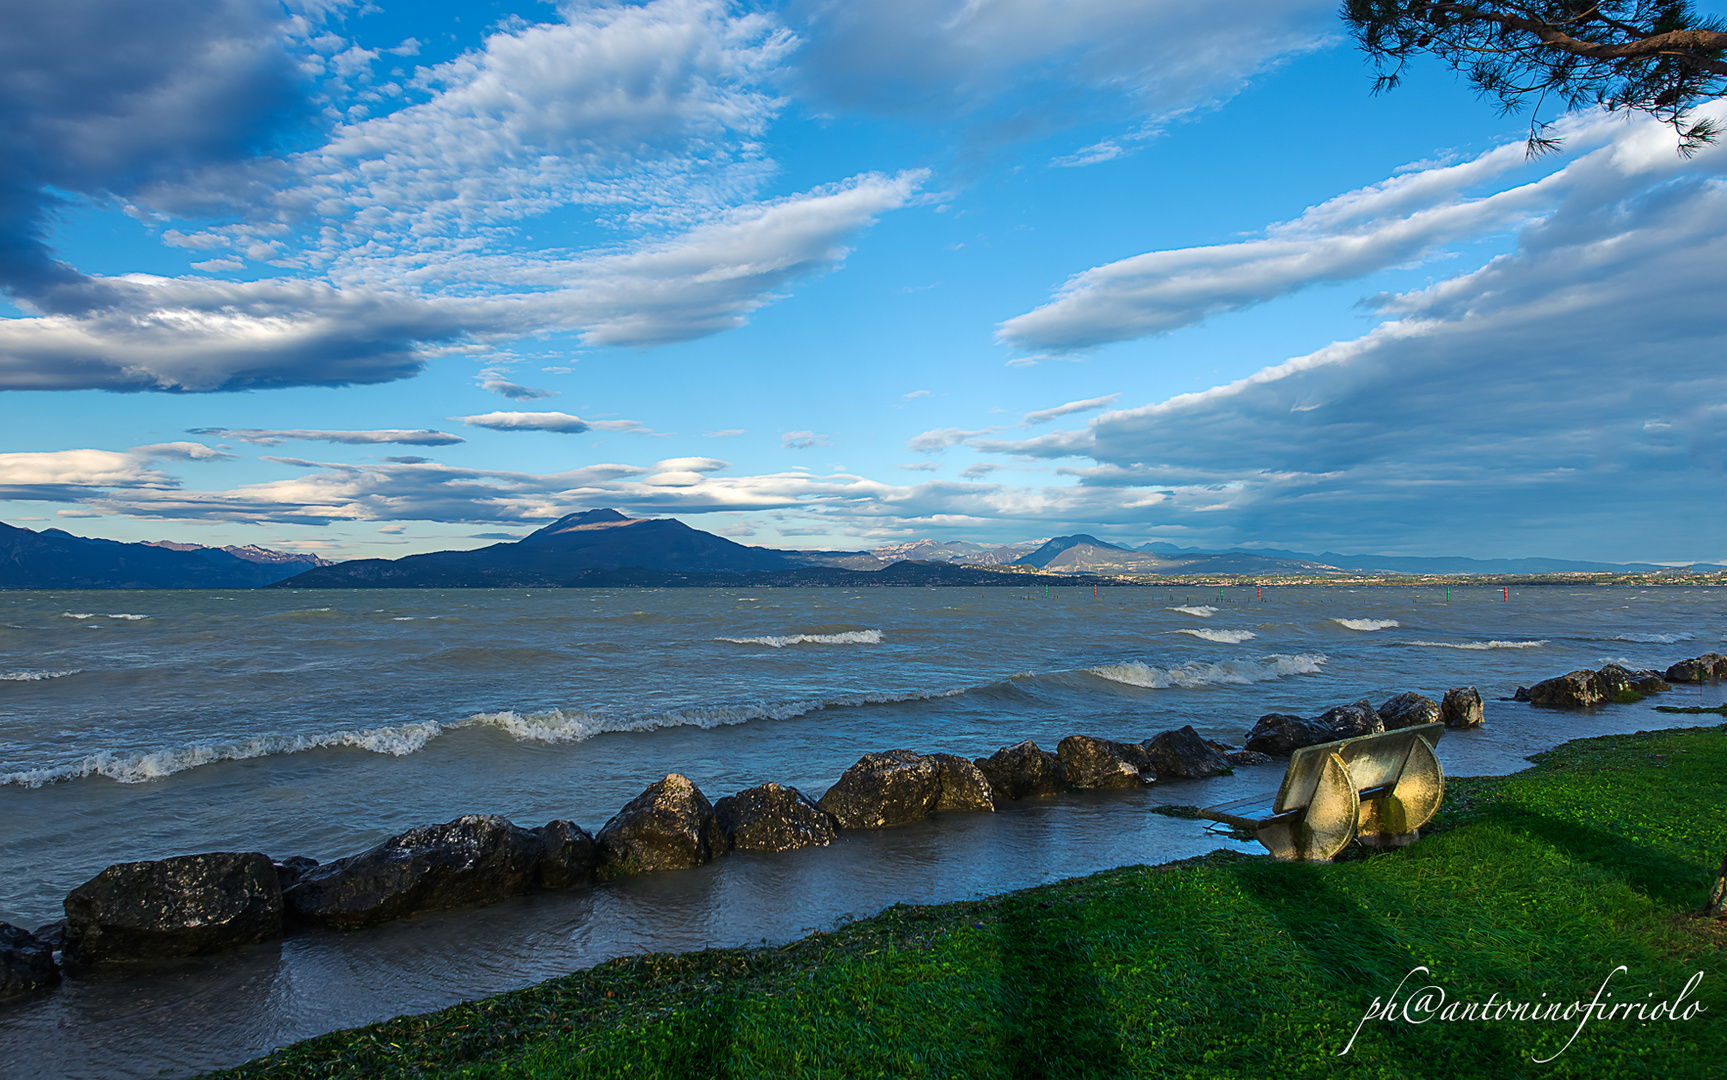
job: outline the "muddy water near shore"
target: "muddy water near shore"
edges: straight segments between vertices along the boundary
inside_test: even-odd
[[[1232,743],[1265,711],[1315,713],[1336,703],[1473,684],[1489,699],[1484,730],[1447,733],[1439,757],[1454,776],[1515,771],[1526,755],[1570,738],[1719,719],[1654,714],[1652,704],[1719,704],[1721,687],[1684,687],[1651,702],[1565,715],[1502,700],[1519,684],[1610,660],[1651,667],[1722,646],[1727,594],[1711,589],[1541,588],[1512,593],[1454,588],[1448,604],[1441,588],[1176,589],[1032,590],[667,590],[261,593],[84,592],[0,594],[0,917],[30,927],[53,920],[64,893],[111,862],[215,849],[338,858],[404,829],[473,812],[501,813],[526,826],[565,816],[591,829],[667,770],[686,773],[712,798],[771,779],[817,795],[863,752],[896,747],[979,755],[1028,736],[1051,748],[1066,733],[1138,739],[1185,724]],[[772,856],[733,855],[701,869],[412,919],[359,934],[313,933],[133,979],[69,983],[53,996],[0,1012],[0,1069],[69,1076],[175,1076],[237,1062],[312,1034],[496,992],[632,952],[779,941],[898,902],[927,903],[1001,891],[1127,863],[1161,862],[1231,845],[1195,823],[1146,813],[1147,802],[1208,803],[1274,785],[1280,767],[1127,794],[1075,795],[843,838],[830,848]]]

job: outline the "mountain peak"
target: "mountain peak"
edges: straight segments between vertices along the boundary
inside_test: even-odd
[[[607,508],[598,508],[583,512],[570,514],[532,533],[520,542],[542,541],[575,531],[607,528],[630,524],[642,519],[632,519],[613,509]]]

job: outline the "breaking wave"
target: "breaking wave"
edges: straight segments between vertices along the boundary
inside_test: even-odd
[[[1215,664],[1196,661],[1165,669],[1152,667],[1138,662],[1100,666],[1087,669],[1090,673],[1111,681],[1144,688],[1197,687],[1216,685],[1242,685],[1297,675],[1319,673],[1328,658],[1321,654],[1273,654],[1254,660],[1229,661]]]
[[[81,669],[68,669],[55,671],[19,671],[0,674],[0,681],[38,681],[64,677],[80,673]]]
[[[879,644],[882,640],[882,631],[872,629],[860,631],[851,631],[832,634],[800,634],[784,636],[764,636],[744,638],[720,637],[713,640],[737,644],[760,645],[777,648],[800,644]]]
[[[352,747],[394,756],[411,755],[444,730],[435,720],[409,724],[302,736],[268,735],[219,743],[197,744],[162,750],[131,753],[104,751],[89,755],[80,762],[55,768],[34,769],[0,775],[0,784],[38,788],[50,783],[101,775],[122,783],[142,783],[215,762],[243,760],[331,747]]]
[[[1395,620],[1357,619],[1334,618],[1330,620],[1348,629],[1359,631],[1375,631],[1390,628],[1400,627],[1400,623]]]
[[[1610,640],[1652,644],[1671,644],[1683,641],[1696,640],[1697,634],[1689,632],[1663,633],[1644,633],[1635,632],[1617,635]]]
[[[144,614],[114,613],[105,615],[106,618],[132,621],[149,619],[153,616]],[[99,613],[83,613],[63,612],[61,616],[81,620],[102,617]]]
[[[692,707],[638,715],[558,709],[529,713],[510,711],[477,714],[448,724],[432,721],[301,736],[274,735],[146,752],[98,752],[74,764],[0,774],[0,785],[31,787],[101,775],[122,783],[142,783],[212,763],[297,753],[316,749],[350,747],[393,756],[413,755],[442,734],[465,728],[493,728],[521,741],[544,743],[571,743],[612,732],[639,732],[689,726],[707,729],[765,719],[788,719],[825,709],[937,699],[965,694],[967,689],[856,694],[822,699]]]
[[[1219,609],[1214,607],[1203,605],[1192,606],[1184,605],[1170,608],[1170,610],[1200,617],[1209,617],[1215,615]]]
[[[1219,630],[1183,628],[1176,632],[1196,637],[1204,640],[1218,643],[1235,644],[1254,639],[1257,635],[1251,631],[1245,630]]]
[[[1518,641],[1512,640],[1492,640],[1484,642],[1471,642],[1457,643],[1426,641],[1399,641],[1392,643],[1399,646],[1445,648],[1475,651],[1502,649],[1522,649],[1543,647],[1551,642],[1547,639]]]

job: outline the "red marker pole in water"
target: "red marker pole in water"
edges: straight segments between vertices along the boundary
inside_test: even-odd
[[[1509,596],[1509,591],[1508,587],[1505,587],[1504,592],[1504,598],[1505,602],[1508,602]]]

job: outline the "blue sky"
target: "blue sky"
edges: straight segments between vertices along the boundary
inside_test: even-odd
[[[425,4],[168,0],[149,11],[105,0],[27,6],[7,0],[0,97],[17,123],[0,140],[0,521],[117,538],[260,544],[345,558],[478,545],[596,505],[679,519],[751,544],[852,549],[927,536],[1002,542],[1081,531],[1123,541],[1429,555],[1727,561],[1727,371],[1720,297],[1727,278],[1727,149],[1680,158],[1670,129],[1621,117],[1553,114],[1564,151],[1527,161],[1528,117],[1502,116],[1435,64],[1380,98],[1328,0],[991,0]]]

